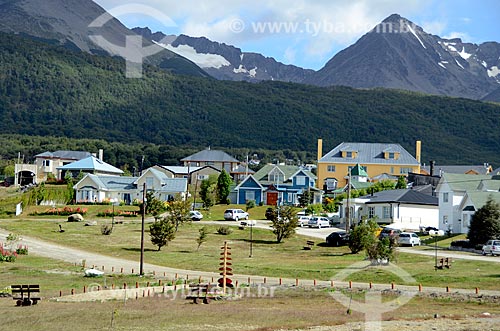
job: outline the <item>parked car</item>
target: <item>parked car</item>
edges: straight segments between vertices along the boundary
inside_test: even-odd
[[[420,239],[417,234],[408,232],[403,232],[399,234],[398,239],[398,243],[401,245],[409,245],[413,247],[414,245],[420,246],[421,242]]]
[[[339,232],[334,232],[327,236],[326,239],[326,244],[329,246],[337,246],[335,247],[346,245],[349,243],[349,234],[344,231],[337,231]]]
[[[492,256],[499,255],[500,255],[500,240],[489,240],[484,246],[483,244],[482,253],[484,255],[491,254]]]
[[[203,217],[203,215],[198,211],[190,211],[189,214],[189,218],[193,221],[201,221],[201,220]]]
[[[298,226],[301,227],[307,226],[309,221],[310,221],[310,216],[302,215],[304,216],[298,216]]]
[[[249,218],[249,214],[241,209],[226,209],[224,213],[224,219],[227,220],[231,220],[238,221],[242,219],[248,220]]]
[[[326,227],[330,227],[330,222],[328,218],[326,217],[316,216],[312,216],[307,225],[311,228],[315,227],[319,228]]]
[[[388,237],[395,237],[399,235],[402,231],[398,229],[388,228],[390,227],[387,227],[383,228],[379,235],[379,238],[382,239]]]

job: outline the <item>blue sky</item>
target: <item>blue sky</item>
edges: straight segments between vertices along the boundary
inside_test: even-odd
[[[319,69],[336,53],[352,44],[390,14],[397,13],[423,27],[425,31],[447,38],[460,37],[463,41],[477,43],[488,41],[500,41],[500,1],[496,0],[339,0],[252,0],[205,0],[201,1],[183,0],[137,0],[130,2],[119,0],[93,0],[116,16],[128,27],[148,26],[154,31],[161,31],[167,34],[185,34],[197,37],[204,36],[212,40],[222,42],[236,46],[247,52],[257,52],[287,64],[292,64],[306,68]]]

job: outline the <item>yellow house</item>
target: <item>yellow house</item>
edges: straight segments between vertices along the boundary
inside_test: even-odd
[[[344,142],[340,144],[323,156],[322,153],[322,140],[318,139],[318,148],[317,181],[318,188],[332,190],[346,185],[349,171],[358,164],[365,170],[369,178],[385,174],[396,176],[407,175],[409,172],[420,173],[421,141],[416,141],[416,156],[414,157],[399,144],[383,143],[364,143]]]

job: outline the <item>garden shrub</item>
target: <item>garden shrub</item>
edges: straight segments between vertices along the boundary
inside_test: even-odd
[[[233,230],[228,226],[221,226],[217,229],[217,233],[223,235],[227,235],[231,234]]]

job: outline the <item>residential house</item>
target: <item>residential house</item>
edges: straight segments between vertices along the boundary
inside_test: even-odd
[[[345,142],[340,144],[323,156],[322,153],[322,140],[318,139],[317,187],[326,191],[346,186],[349,170],[358,164],[364,169],[370,179],[383,174],[387,174],[395,176],[407,175],[410,172],[420,173],[420,165],[421,145],[420,141],[416,141],[416,156],[414,157],[399,144],[385,143],[367,143]]]
[[[347,221],[346,216],[347,207],[349,204],[351,224],[359,222],[363,218],[374,219],[380,224],[390,224],[395,227],[403,229],[417,230],[421,227],[433,226],[437,227],[439,220],[439,213],[438,198],[433,196],[409,189],[396,189],[377,192],[369,195],[343,201],[339,211],[341,220]]]
[[[188,191],[188,178],[172,178],[166,175],[165,173],[154,168],[149,168],[143,172],[141,176],[134,182],[138,191],[142,192],[145,183],[146,186],[146,190],[153,192],[156,198],[163,201],[169,201],[175,199],[177,195],[183,199],[187,197]]]
[[[456,233],[467,233],[470,222],[470,216],[478,209],[482,207],[481,203],[485,201],[486,197],[490,194],[496,195],[500,188],[500,180],[498,176],[484,175],[458,174],[444,173],[441,178],[436,188],[436,194],[439,199],[439,229],[446,230],[450,230]]]
[[[237,201],[243,201],[243,196],[248,194],[251,196],[253,191],[258,191],[257,197],[261,197],[261,201],[256,200],[257,204],[261,202],[268,205],[275,205],[279,204],[286,205],[299,205],[299,196],[307,189],[313,197],[313,203],[321,203],[322,197],[322,192],[315,187],[316,177],[313,173],[306,169],[298,166],[282,165],[268,164],[255,173],[250,180],[248,177],[235,188],[238,194]]]
[[[15,185],[23,185],[39,183],[46,181],[50,177],[57,178],[61,178],[58,168],[79,160],[86,158],[92,155],[91,153],[82,151],[70,151],[58,150],[60,151],[51,152],[47,151],[36,155],[34,164],[15,164]]]
[[[139,177],[108,176],[88,174],[73,186],[75,193],[76,203],[83,203],[94,202],[101,203],[106,201],[113,202],[123,202],[126,204],[131,204],[134,199],[142,200],[136,185],[134,183]]]
[[[190,184],[199,186],[204,179],[208,179],[210,175],[216,175],[218,176],[222,171],[212,166],[199,166],[201,167],[193,166],[190,167],[186,166],[154,166],[153,168],[160,171],[164,173],[171,178],[187,178],[189,183]]]
[[[67,172],[71,173],[73,178],[77,178],[80,173],[90,173],[96,175],[104,175],[119,176],[123,174],[123,171],[105,162],[100,159],[93,156],[89,156],[89,157],[73,162],[57,168],[60,173],[60,179],[64,179]]]
[[[211,166],[219,170],[224,169],[230,176],[234,178],[235,171],[239,171],[239,166],[241,162],[223,151],[217,150],[213,150],[209,148],[182,159],[181,160],[184,166],[189,167],[194,167]]]
[[[139,177],[115,176],[88,174],[77,183],[74,186],[77,202],[123,202],[130,205],[134,200],[142,201],[144,184],[146,184],[146,191],[154,193],[155,197],[163,201],[169,201],[178,196],[185,198],[187,194],[187,178],[170,178],[160,171],[153,168],[149,168]]]
[[[229,198],[232,203],[241,204],[246,204],[247,201],[254,200],[257,204],[264,203],[265,197],[264,195],[265,187],[260,184],[253,175],[249,175],[232,190],[230,194]]]
[[[429,165],[425,165],[421,167],[421,174],[440,176],[444,173],[460,174],[483,175],[494,174],[492,166],[487,163],[482,164],[484,165],[437,165],[433,164]]]

